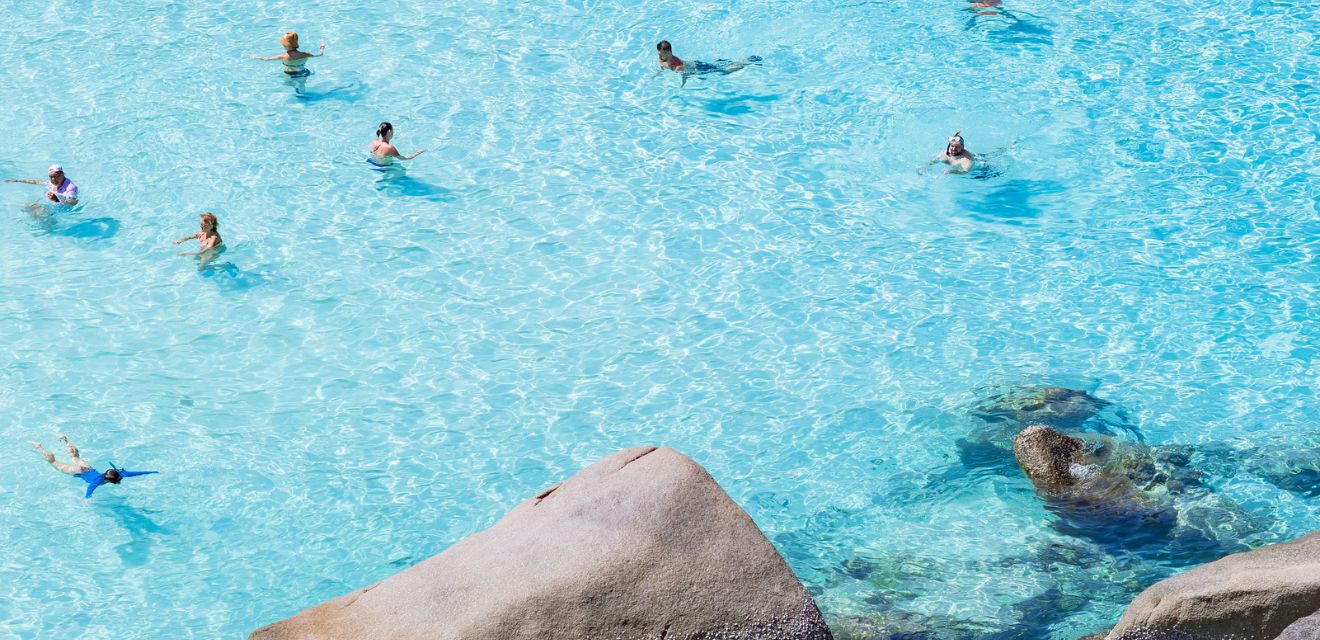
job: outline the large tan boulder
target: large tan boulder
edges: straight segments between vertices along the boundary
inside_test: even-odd
[[[1320,532],[1315,532],[1297,540],[1228,556],[1159,582],[1147,589],[1131,602],[1119,623],[1109,634],[1110,640],[1161,636],[1145,632],[1181,632],[1189,637],[1220,638],[1231,637],[1240,640],[1273,640],[1295,622],[1320,610]]]
[[[831,639],[816,605],[770,542],[702,467],[673,449],[645,447],[620,451],[593,464],[566,481],[517,506],[492,528],[465,538],[447,550],[385,580],[253,632],[250,640],[389,640],[722,639]]]

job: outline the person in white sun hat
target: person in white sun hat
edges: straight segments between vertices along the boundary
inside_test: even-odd
[[[61,165],[55,164],[49,167],[48,172],[49,181],[18,179],[9,179],[5,182],[16,183],[22,183],[38,185],[43,185],[47,187],[47,199],[52,202],[71,206],[78,204],[78,187],[73,181],[67,178]]]

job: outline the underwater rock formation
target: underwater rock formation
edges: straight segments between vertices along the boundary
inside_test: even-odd
[[[1148,491],[1138,481],[1146,460],[1136,447],[1121,447],[1112,441],[1094,439],[1088,442],[1041,425],[1033,425],[1024,429],[1014,438],[1013,453],[1021,468],[1040,494],[1068,520],[1109,524],[1115,521],[1129,521],[1141,527],[1166,532],[1176,524],[1177,515],[1167,492]]]
[[[971,415],[980,419],[983,425],[968,435],[956,441],[961,461],[969,468],[992,468],[1006,472],[1013,468],[1012,441],[1016,433],[1026,425],[1039,424],[1070,433],[1080,430],[1086,424],[1090,430],[1109,435],[1125,432],[1134,439],[1140,439],[1118,412],[1110,410],[1099,416],[1111,403],[1082,390],[1055,386],[1035,387],[1026,386],[996,391],[971,409]]]
[[[973,410],[973,414],[989,422],[1011,421],[1020,424],[1042,424],[1061,429],[1076,429],[1110,403],[1085,391],[1056,386],[1041,387],[1015,387],[991,396]]]
[[[589,638],[659,639],[720,638],[743,640],[828,640],[832,637],[814,602],[771,543],[700,465],[669,448],[642,447],[617,452],[518,506],[491,528],[463,539],[445,551],[387,579],[253,632],[249,640],[344,640],[442,638],[457,640],[545,640]]]
[[[1187,466],[1189,457],[1183,447],[1148,447],[1095,434],[1066,435],[1048,427],[1034,425],[1022,430],[1014,439],[1014,456],[1051,511],[1060,516],[1054,527],[1064,533],[1132,549],[1134,545],[1159,554],[1165,561],[1187,566],[1246,549],[1246,539],[1267,528],[1266,518],[1249,514],[1208,490],[1197,470]]]

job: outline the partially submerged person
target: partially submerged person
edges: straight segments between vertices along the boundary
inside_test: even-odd
[[[657,45],[657,49],[661,70],[673,70],[683,75],[685,83],[688,76],[718,73],[727,75],[744,68],[750,64],[761,62],[760,56],[751,56],[741,61],[733,61],[721,59],[711,63],[695,60],[689,63],[673,54],[671,43],[666,40],[662,40]]]
[[[945,163],[950,165],[950,169],[946,169],[946,173],[968,173],[973,167],[975,155],[966,149],[960,130],[948,138],[945,152],[936,157],[936,161]]]
[[[200,244],[200,250],[193,252],[187,252],[176,254],[180,256],[191,255],[200,255],[223,248],[223,241],[218,232],[218,221],[215,215],[208,211],[200,215],[200,232],[177,240],[173,244],[177,245],[192,240],[197,240]]]
[[[299,35],[295,32],[288,32],[280,38],[280,44],[285,48],[285,53],[267,57],[251,56],[257,60],[267,61],[278,60],[283,63],[283,72],[291,80],[295,81],[295,87],[301,90],[307,77],[311,75],[311,71],[306,68],[306,61],[311,58],[323,56],[326,44],[321,43],[317,54],[312,54],[299,50]]]
[[[16,183],[23,183],[37,185],[43,185],[47,187],[46,197],[50,202],[72,206],[78,204],[78,186],[67,178],[61,165],[55,164],[48,167],[48,181],[21,179],[9,179],[5,182]]]
[[[391,142],[394,132],[392,124],[388,122],[382,122],[378,127],[375,138],[370,145],[370,157],[367,162],[378,167],[386,167],[392,165],[395,159],[410,160],[426,152],[425,148],[407,156],[401,155],[395,146]]]
[[[131,471],[119,468],[110,463],[110,468],[104,472],[97,471],[86,461],[81,458],[78,449],[63,434],[56,434],[57,439],[64,443],[71,460],[69,463],[57,461],[54,455],[43,447],[39,442],[33,441],[29,442],[43,457],[52,467],[59,471],[74,476],[84,481],[88,484],[84,498],[90,500],[94,491],[105,483],[119,484],[123,478],[159,473],[155,471]]]

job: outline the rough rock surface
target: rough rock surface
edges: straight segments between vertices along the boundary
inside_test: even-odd
[[[1158,632],[1175,631],[1199,637],[1218,638],[1232,637],[1247,640],[1273,640],[1293,623],[1320,610],[1320,532],[1314,532],[1300,539],[1229,556],[1156,583],[1131,602],[1119,623],[1108,635],[1111,640],[1138,638],[1142,630]]]
[[[253,632],[249,640],[525,640],[586,639],[820,640],[832,638],[816,605],[770,542],[702,467],[672,449],[645,447],[616,452],[515,508],[492,528],[465,538],[445,551],[387,579]]]
[[[1317,612],[1307,617],[1301,619],[1295,622],[1284,630],[1275,640],[1320,640],[1320,609]]]
[[[1032,425],[1019,432],[1013,443],[1014,456],[1027,476],[1038,489],[1048,494],[1059,494],[1078,484],[1080,479],[1074,471],[1077,465],[1083,465],[1085,452],[1081,441],[1044,426]]]

